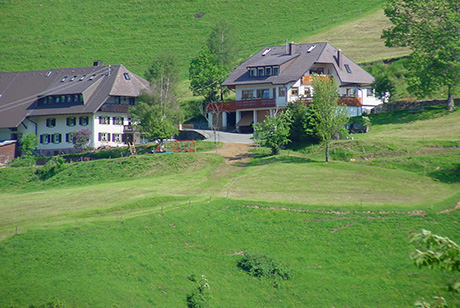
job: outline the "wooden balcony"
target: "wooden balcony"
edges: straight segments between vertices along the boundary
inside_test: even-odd
[[[338,101],[339,105],[344,105],[352,107],[361,107],[361,98],[359,97],[339,97]],[[312,103],[313,99],[312,97],[302,97],[301,100],[303,102],[307,104],[308,104]]]
[[[322,79],[334,78],[331,76],[321,76],[323,75],[317,76],[309,75],[305,75],[301,77],[303,78],[302,79],[301,83],[304,85],[312,85],[313,79],[313,77],[318,77]]]
[[[276,107],[276,100],[273,98],[259,98],[261,99],[256,99],[240,100],[223,102],[211,103],[206,104],[206,112],[214,112],[229,111],[233,111],[245,109],[256,109],[271,108]]]

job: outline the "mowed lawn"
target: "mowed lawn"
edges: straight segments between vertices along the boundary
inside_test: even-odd
[[[16,235],[0,243],[0,278],[2,282],[0,289],[0,307],[25,307],[57,298],[71,306],[82,307],[186,307],[186,297],[196,286],[189,277],[205,275],[211,287],[212,307],[410,307],[415,300],[422,296],[428,297],[439,291],[445,295],[452,306],[460,304],[459,300],[447,293],[443,285],[453,275],[436,270],[420,270],[408,259],[412,247],[406,242],[409,232],[427,228],[458,241],[459,211],[448,214],[429,214],[425,216],[410,216],[404,213],[376,213],[368,212],[352,213],[302,212],[248,207],[248,203],[221,199],[190,203],[174,209],[167,209],[128,219],[107,221],[100,219],[90,222],[32,231]],[[283,281],[252,277],[236,266],[246,249],[268,256],[281,262],[293,272],[292,280]]]

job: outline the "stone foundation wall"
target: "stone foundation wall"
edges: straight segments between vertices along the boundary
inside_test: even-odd
[[[403,101],[396,102],[392,103],[385,103],[381,105],[375,107],[373,110],[374,113],[388,112],[393,111],[413,109],[420,109],[426,107],[434,106],[439,105],[447,105],[447,99],[439,100],[441,99],[435,99],[431,100],[420,100],[411,102]],[[455,105],[460,104],[460,98],[454,98]]]

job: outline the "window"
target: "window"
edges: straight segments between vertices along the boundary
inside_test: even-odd
[[[324,74],[324,68],[320,67],[318,68],[317,68],[316,72],[317,70],[317,74],[321,74],[319,75]]]
[[[110,141],[110,133],[99,133],[99,141],[106,142]]]
[[[76,124],[76,118],[74,117],[68,117],[66,120],[66,125],[69,126],[75,126]]]
[[[272,67],[266,67],[265,72],[266,76],[271,76],[273,72],[273,71]]]
[[[273,75],[278,75],[279,73],[279,66],[274,66],[273,69]]]
[[[292,87],[291,90],[291,96],[298,96],[299,94],[299,88],[297,87]]]
[[[253,94],[253,90],[242,90],[242,99],[252,99],[254,97]]]
[[[115,142],[121,143],[122,141],[122,134],[113,133],[112,136],[112,141]]]
[[[286,95],[286,87],[279,87],[278,89],[279,97],[285,97]]]
[[[83,117],[79,117],[79,125],[83,126],[87,126],[89,124],[89,120],[88,116],[81,116]]]
[[[59,133],[55,133],[57,134],[53,134],[52,137],[52,142],[55,143],[61,143],[62,137],[63,136]]]
[[[73,98],[73,96],[72,95],[68,95],[67,97],[66,95],[66,101],[67,103],[71,103]]]
[[[258,76],[264,76],[264,68],[263,67],[259,67],[258,70]]]
[[[110,124],[110,117],[106,116],[99,116],[99,124],[106,124],[106,125]]]
[[[250,77],[256,77],[257,75],[257,69],[255,68],[250,68],[249,73],[250,71]]]
[[[74,132],[70,132],[72,133],[66,133],[66,142],[69,143],[73,143],[73,138]]]
[[[121,97],[119,96],[115,96],[114,98],[115,104],[120,104],[121,102]]]
[[[54,118],[50,118],[46,119],[46,126],[49,127],[55,127],[56,125],[56,119]]]
[[[313,96],[311,94],[311,89],[309,87],[305,87],[307,88],[304,88],[304,95],[308,97],[309,97]]]
[[[367,93],[368,98],[370,96],[374,96],[374,89],[370,88],[368,88],[366,89]]]
[[[124,121],[123,117],[113,117],[113,124],[116,125],[123,125],[123,121]]]
[[[352,73],[351,69],[348,64],[346,64],[344,65],[346,70],[348,73]]]
[[[135,105],[135,97],[129,97],[129,105]]]
[[[44,134],[40,135],[40,143],[45,144],[51,143],[50,142],[50,135],[48,134]]]
[[[258,89],[257,92],[257,98],[269,98],[269,89]]]
[[[130,77],[128,73],[124,73],[123,75],[125,79],[126,80],[130,80]]]

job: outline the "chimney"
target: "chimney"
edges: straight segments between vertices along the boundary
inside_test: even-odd
[[[341,49],[338,49],[337,52],[337,63],[340,69],[342,67],[343,61],[342,53]]]
[[[289,55],[293,55],[295,51],[295,44],[294,42],[290,42],[289,45]]]
[[[103,66],[103,61],[98,60],[93,62],[93,66]]]

